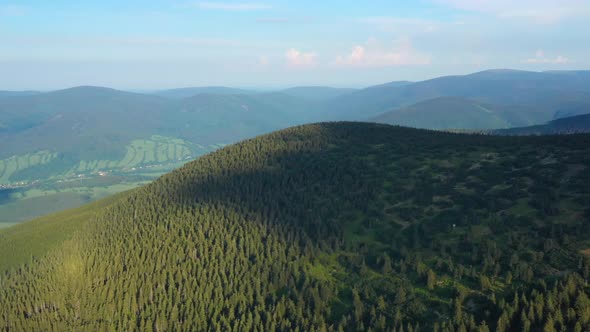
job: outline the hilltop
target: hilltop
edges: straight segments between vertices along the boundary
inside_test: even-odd
[[[11,330],[306,330],[402,330],[436,329],[444,331],[537,330],[549,327],[579,331],[590,328],[588,290],[583,279],[590,277],[588,227],[589,223],[590,135],[531,137],[504,137],[453,134],[366,123],[326,123],[295,127],[244,141],[204,156],[146,186],[84,208],[0,231],[0,314],[0,327]],[[21,241],[35,233],[35,242]]]

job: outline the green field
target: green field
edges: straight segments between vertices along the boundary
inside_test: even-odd
[[[40,151],[38,152],[15,156],[2,160],[0,160],[0,184],[10,183],[10,176],[16,172],[20,170],[39,165],[47,164],[58,155],[49,151]]]
[[[206,147],[188,142],[181,139],[154,135],[148,139],[141,139],[132,141],[126,148],[126,154],[122,159],[113,161],[105,160],[99,160],[81,161],[67,172],[65,176],[71,176],[82,173],[95,173],[101,171],[121,170],[125,171],[136,170],[138,168],[150,166],[164,166],[170,164],[176,164],[190,159],[218,148],[213,145]],[[165,170],[170,170],[170,167]]]
[[[149,168],[151,173],[155,169],[164,173],[180,166],[190,160],[224,146],[224,144],[213,144],[205,146],[200,144],[196,144],[177,138],[154,135],[148,138],[133,140],[126,147],[126,154],[120,160],[81,160],[71,165],[64,170],[50,164],[59,154],[49,151],[43,151],[13,156],[0,161],[0,184],[11,184],[38,180],[43,182],[48,178],[33,178],[33,176],[26,176],[24,180],[11,178],[14,174],[32,167],[45,165],[56,168],[45,173],[50,174],[49,179],[53,180],[76,177],[81,174],[96,174],[100,172],[133,172],[145,170]]]

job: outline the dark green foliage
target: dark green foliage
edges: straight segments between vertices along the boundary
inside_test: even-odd
[[[587,226],[590,135],[539,137],[501,137],[450,134],[372,124],[332,123],[296,127],[236,144],[205,156],[144,187],[60,224],[68,232],[54,241],[46,254],[13,261],[0,277],[0,327],[9,330],[161,330],[354,331],[489,331],[588,330],[590,326],[590,300],[586,280],[590,275],[590,265],[584,254],[590,246]],[[0,232],[1,241],[15,241],[7,230]],[[25,223],[18,228],[21,235],[32,229]]]

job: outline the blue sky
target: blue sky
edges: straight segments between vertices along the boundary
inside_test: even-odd
[[[322,85],[357,87],[398,80],[420,80],[443,75],[468,73],[491,68],[510,68],[532,70],[590,69],[590,0],[438,0],[292,1],[276,0],[232,1],[130,0],[124,1],[0,0],[0,90],[36,89],[47,90],[82,85],[96,85],[127,89],[144,89],[220,85],[242,87],[265,88],[301,85]]]

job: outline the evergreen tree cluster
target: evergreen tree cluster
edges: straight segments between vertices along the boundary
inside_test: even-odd
[[[590,159],[590,135],[534,137],[499,137],[455,134],[363,123],[325,123],[296,127],[248,140],[206,155],[144,187],[121,196],[114,202],[96,210],[70,234],[46,253],[0,274],[0,331],[136,330],[141,331],[586,331],[590,329],[590,260],[586,255],[590,246]]]

